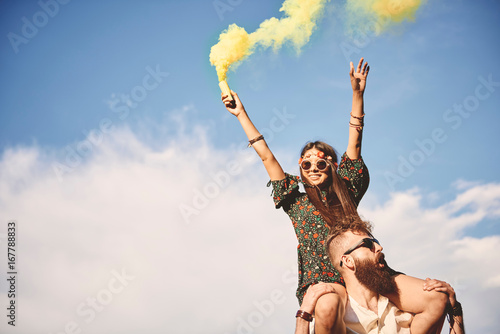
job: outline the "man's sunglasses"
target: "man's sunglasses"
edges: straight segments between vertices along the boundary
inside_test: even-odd
[[[301,161],[300,166],[303,169],[301,170],[307,171],[309,170],[315,165],[319,171],[323,171],[327,169],[328,165],[328,162],[324,159],[319,159],[315,161],[317,162],[313,162],[307,159],[305,159]]]
[[[355,250],[359,248],[364,247],[369,248],[373,253],[375,250],[375,243],[379,245],[380,245],[379,241],[377,239],[373,238],[364,238],[359,242],[355,245],[347,250],[343,255],[348,255],[352,253]],[[343,264],[341,259],[340,264],[341,268]]]

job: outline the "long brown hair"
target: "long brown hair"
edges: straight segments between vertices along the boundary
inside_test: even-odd
[[[341,220],[347,216],[358,216],[356,206],[352,197],[345,183],[337,173],[338,160],[338,156],[333,147],[321,141],[309,142],[302,148],[301,157],[309,150],[313,148],[323,152],[327,156],[332,157],[332,160],[326,160],[329,162],[327,186],[322,189],[327,192],[323,198],[321,190],[318,186],[306,184],[302,169],[300,169],[301,177],[305,186],[305,190],[311,202],[319,211],[329,227],[335,226],[336,221]]]

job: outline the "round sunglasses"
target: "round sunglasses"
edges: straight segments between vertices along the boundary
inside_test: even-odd
[[[314,162],[310,161],[312,160],[305,159],[301,161],[300,166],[302,170],[306,171],[310,170],[314,164],[319,171],[323,171],[327,169],[328,168],[328,164],[327,160],[323,159],[319,159]]]

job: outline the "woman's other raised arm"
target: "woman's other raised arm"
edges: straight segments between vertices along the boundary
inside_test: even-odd
[[[350,61],[350,79],[353,91],[351,115],[349,123],[349,136],[348,145],[346,151],[347,154],[350,159],[358,159],[361,155],[362,132],[364,124],[364,94],[367,76],[370,68],[366,62],[363,64],[364,59],[361,58],[356,69],[354,67],[353,63]]]

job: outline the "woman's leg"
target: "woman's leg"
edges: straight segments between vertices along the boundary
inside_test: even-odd
[[[329,284],[335,289],[335,293],[329,293],[322,296],[317,301],[314,313],[315,313],[315,334],[346,334],[346,329],[345,324],[343,318],[344,318],[346,301],[347,296],[345,288],[342,285],[333,283],[326,283]]]
[[[424,280],[401,274],[395,277],[395,281],[399,289],[399,293],[388,295],[386,297],[401,310],[415,314],[414,318],[411,325],[411,333],[414,334],[440,333],[446,313],[445,313],[448,297],[446,294],[434,291],[423,291]]]

